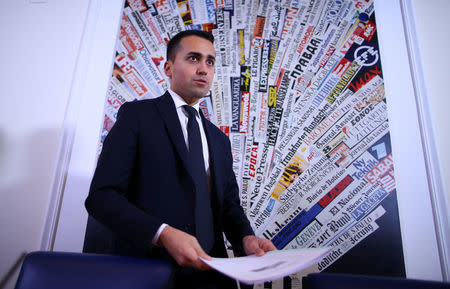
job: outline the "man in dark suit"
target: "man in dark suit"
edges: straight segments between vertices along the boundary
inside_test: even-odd
[[[222,237],[223,231],[235,250],[250,254],[263,255],[265,251],[274,250],[273,244],[268,240],[256,237],[239,203],[238,188],[232,168],[231,146],[227,137],[201,114],[198,103],[208,92],[213,81],[215,56],[212,34],[201,31],[184,31],[175,36],[168,45],[166,62],[164,67],[166,75],[171,79],[169,91],[159,98],[123,104],[119,111],[117,121],[105,140],[86,203],[89,214],[112,231],[111,253],[135,256],[159,258],[174,262],[176,269],[175,287],[180,288],[231,288],[235,282],[207,269],[211,269],[198,258],[225,257],[226,253]]]

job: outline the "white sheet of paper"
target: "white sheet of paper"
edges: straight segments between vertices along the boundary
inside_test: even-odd
[[[311,265],[327,254],[332,249],[328,247],[326,248],[307,248],[291,250],[282,250],[267,252],[264,256],[258,257],[254,255],[232,258],[213,258],[209,261],[201,258],[204,262],[216,270],[234,279],[236,279],[246,284],[252,284],[265,282],[274,280],[299,271]]]

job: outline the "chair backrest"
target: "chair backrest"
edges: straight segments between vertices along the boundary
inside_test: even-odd
[[[303,289],[326,289],[330,288],[337,289],[358,289],[362,288],[367,289],[450,289],[450,284],[442,282],[391,277],[344,274],[328,273],[312,273],[303,278]]]
[[[162,261],[150,259],[142,259],[120,256],[116,256],[95,254],[52,252],[33,252],[27,255],[23,263],[15,289],[58,289],[62,288],[67,289],[97,289],[101,288],[118,289],[149,289],[169,288],[171,278],[172,270],[169,264]]]

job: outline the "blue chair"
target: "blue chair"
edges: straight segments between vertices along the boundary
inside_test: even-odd
[[[170,288],[170,283],[172,271],[170,265],[159,260],[147,259],[142,259],[120,256],[78,253],[52,252],[33,252],[28,254],[24,260],[15,289],[58,289],[62,288],[67,289],[98,289],[102,288],[117,289],[147,289],[151,288],[155,289]]]
[[[369,289],[450,289],[450,284],[441,282],[433,281],[410,279],[391,277],[372,276],[362,275],[341,274],[329,273],[312,273],[303,278],[303,289],[327,289],[331,288],[336,289],[362,289],[360,288]]]

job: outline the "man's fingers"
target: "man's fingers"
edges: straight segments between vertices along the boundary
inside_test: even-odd
[[[254,254],[258,256],[263,256],[267,251],[271,251],[276,250],[276,248],[270,240],[265,239],[250,235],[249,236],[245,236],[243,239],[243,243],[245,251],[247,255]]]
[[[258,247],[255,251],[255,254],[258,256],[263,256],[265,253],[263,249],[259,248]]]
[[[188,266],[193,267],[200,270],[207,270],[211,269],[208,265],[201,261],[199,257],[209,260],[211,260],[211,257],[203,251],[203,250],[195,237],[184,232],[169,226],[167,226],[163,231],[160,236],[160,244],[166,248],[169,253],[177,262],[181,266]]]
[[[203,258],[207,260],[211,260],[211,256],[210,256],[203,250],[201,246],[195,238],[195,243],[193,245],[193,249],[194,249],[196,254],[196,258],[194,259],[199,259],[200,261],[199,257]]]
[[[211,267],[202,261],[198,252],[199,248],[202,251],[200,247],[196,245],[195,245],[187,250],[189,251],[184,253],[181,257],[179,261],[177,261],[179,265],[183,266],[187,266],[195,268],[199,270],[209,270],[212,268]],[[203,251],[202,256],[202,258],[209,259],[211,259],[211,257],[205,253]]]
[[[262,256],[264,253],[264,251],[260,248],[258,243],[256,239],[254,241],[253,239],[251,243],[250,244],[250,250],[252,253],[257,255],[258,256]]]
[[[212,260],[212,257],[207,254],[203,252],[203,254],[198,254],[198,256],[204,259],[209,261]]]
[[[262,240],[264,241],[262,245],[263,249],[266,251],[270,251],[277,250],[277,249],[271,241],[267,240]]]
[[[200,257],[207,260],[211,260],[212,258],[202,249],[200,245],[198,245],[197,250],[197,260],[196,265],[195,267],[200,270],[211,270],[212,268],[200,259]]]
[[[197,260],[199,261],[196,267],[197,269],[205,271],[206,270],[211,270],[214,268],[210,267],[210,266],[200,259]]]

